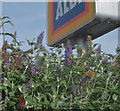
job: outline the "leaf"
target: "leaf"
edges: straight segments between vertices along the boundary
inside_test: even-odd
[[[105,54],[112,58],[115,57],[111,54]]]
[[[18,43],[16,39],[17,34],[16,30],[13,35],[13,39],[14,43]]]
[[[44,99],[44,103],[42,103],[46,105],[50,103],[48,102],[46,94],[41,94],[42,98]]]
[[[51,89],[54,96],[54,93],[56,95],[57,94],[56,89],[56,85],[51,85]]]
[[[10,106],[14,106],[18,103],[11,100],[9,100],[9,101]]]
[[[9,94],[11,97],[15,97],[15,94],[13,92],[9,92]]]
[[[104,91],[104,88],[100,87],[97,87],[93,89],[93,92],[100,92]]]
[[[14,24],[9,20],[5,22],[2,23],[4,24],[8,23],[9,24],[12,26],[14,26]]]
[[[13,37],[13,34],[11,33],[4,33],[4,35],[7,35]]]
[[[2,21],[1,20],[0,23],[0,29],[3,25]]]
[[[33,49],[32,48],[25,51],[23,52],[26,54],[30,53],[33,54]]]
[[[14,34],[10,34],[10,35],[13,39],[14,45],[17,44],[19,47],[21,44],[21,43],[17,41],[16,37],[17,33],[15,30]]]
[[[114,94],[113,94],[112,98],[114,98],[112,99],[116,101],[118,99],[118,95]]]
[[[28,45],[30,45],[30,41],[28,40],[27,39]]]
[[[31,41],[27,40],[29,46],[30,44],[31,46],[35,44],[33,41]]]
[[[60,84],[63,84],[67,90],[67,81],[66,80],[62,80]]]
[[[94,44],[93,47],[94,48],[98,45],[100,44]]]
[[[2,20],[7,19],[5,18],[10,19],[10,17],[6,16],[4,16],[3,18],[2,16]]]
[[[27,100],[28,106],[39,106],[40,109],[42,105],[43,104],[38,103],[35,98],[25,98],[26,102]]]

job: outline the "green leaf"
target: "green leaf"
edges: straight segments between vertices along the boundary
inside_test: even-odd
[[[113,94],[112,98],[114,98],[112,99],[116,101],[118,99],[118,95],[114,94]]]
[[[66,80],[62,80],[60,84],[62,84],[66,87],[64,88],[67,88],[67,81]]]
[[[13,92],[9,92],[9,96],[13,96],[14,98],[15,94]]]
[[[29,46],[31,43],[28,39],[27,41]]]
[[[3,18],[2,16],[2,20],[7,19],[5,18],[10,19],[10,17],[6,16],[4,16]]]
[[[98,45],[100,44],[94,44],[93,47],[94,48]]]
[[[30,53],[33,54],[33,49],[32,48],[25,51],[23,52],[26,54]]]
[[[97,87],[93,89],[93,92],[100,92],[104,91],[104,88],[100,87]]]
[[[10,106],[14,106],[18,103],[10,100],[9,101]]]
[[[105,54],[112,58],[115,57],[111,54]]]
[[[46,105],[50,103],[48,102],[46,94],[42,94],[41,97],[44,99],[44,103],[42,103]]]
[[[37,107],[38,105],[40,109],[42,105],[43,104],[38,103],[36,99],[34,98],[25,98],[26,102],[27,100],[28,106],[32,106],[30,107],[34,106]]]
[[[11,26],[15,26],[14,25],[10,20],[7,21],[2,23],[6,24],[7,23],[11,25]]]
[[[53,95],[56,95],[57,91],[56,93],[56,85],[52,84],[54,85],[51,85],[51,88]]]
[[[1,20],[0,23],[0,29],[3,25],[2,21]],[[0,32],[0,34],[1,34],[1,33]]]
[[[11,33],[4,33],[4,35],[7,35],[13,37],[13,34]]]

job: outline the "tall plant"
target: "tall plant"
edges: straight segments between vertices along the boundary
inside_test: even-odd
[[[79,53],[74,55],[73,50],[69,40],[65,46],[62,44],[62,48],[50,48],[50,51],[44,48],[42,43],[44,32],[39,35],[36,41],[31,41],[27,40],[29,46],[32,47],[28,50],[24,51],[19,47],[22,45],[21,42],[17,41],[16,32],[12,34],[4,32],[0,33],[5,37],[9,35],[14,40],[9,44],[5,38],[2,49],[2,73],[1,71],[2,77],[2,83],[0,87],[3,93],[2,98],[1,104],[4,110],[9,110],[13,111],[20,110],[31,110],[33,111],[37,109],[41,109],[43,110],[47,109],[51,110],[56,109],[62,110],[63,109],[96,109],[101,110],[103,109],[108,110],[112,109],[119,110],[120,108],[120,53],[118,49],[116,55],[106,54],[103,53],[100,48],[100,45],[96,44],[92,44],[92,40],[88,38],[88,48],[86,53],[83,48],[78,46],[73,46]],[[10,19],[7,17],[5,17],[0,20],[6,19]],[[4,24],[0,27],[2,28]],[[65,53],[63,52],[65,49]],[[12,22],[6,22],[11,23]]]

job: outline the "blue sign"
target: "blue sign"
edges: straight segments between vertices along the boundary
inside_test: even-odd
[[[85,10],[85,2],[73,2],[75,3],[71,2],[54,2],[53,5],[54,14],[53,12],[54,20],[54,30],[55,30],[63,25],[69,21],[73,18],[77,16],[77,15]]]
[[[95,6],[94,2],[84,2],[87,0],[52,0],[52,2],[48,2],[48,31],[48,37],[47,41],[48,45],[52,46],[54,44],[59,43],[57,42],[61,41],[69,35],[82,27],[87,23],[94,18],[95,12]],[[73,2],[70,2],[71,1]]]

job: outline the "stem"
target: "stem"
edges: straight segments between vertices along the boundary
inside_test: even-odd
[[[108,76],[106,83],[105,89],[107,89],[108,85],[108,83],[110,76]]]
[[[110,74],[107,79],[105,88],[102,94],[102,99],[104,102],[104,95],[108,86],[108,82],[110,78]],[[102,103],[101,109],[105,108],[104,107],[104,105]]]
[[[29,62],[25,69],[23,73],[23,76],[27,71],[28,67],[31,62],[30,60]]]
[[[71,71],[70,73],[67,85],[68,86],[72,76],[72,75]]]
[[[107,100],[108,103],[111,97],[111,95],[110,95]]]
[[[71,105],[70,103],[70,108],[73,108],[71,107],[72,105],[72,97],[73,97],[71,93],[70,97],[70,101]]]
[[[58,81],[57,88],[57,96],[59,92],[60,83],[59,81],[60,81],[59,77],[57,77],[57,83]]]
[[[2,20],[2,25],[1,29],[3,29],[1,31],[3,35],[3,41],[5,41],[5,36],[4,31],[5,33],[4,28],[4,24]]]

